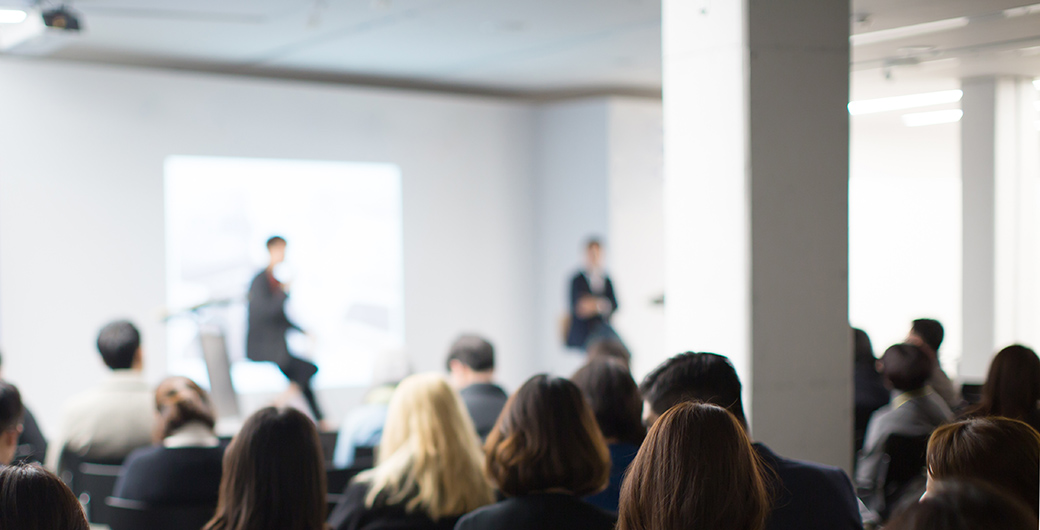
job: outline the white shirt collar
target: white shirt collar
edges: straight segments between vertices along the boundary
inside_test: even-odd
[[[164,439],[162,443],[164,447],[171,448],[196,447],[215,447],[219,446],[219,440],[210,428],[199,422],[191,422],[178,429]]]

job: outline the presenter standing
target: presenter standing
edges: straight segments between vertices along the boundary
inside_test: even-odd
[[[275,362],[292,384],[306,399],[317,421],[321,422],[323,417],[311,385],[311,380],[318,370],[316,365],[306,360],[293,356],[289,350],[285,334],[291,329],[303,332],[301,328],[287,318],[284,307],[287,296],[285,287],[274,275],[274,268],[284,261],[287,243],[285,239],[279,236],[274,236],[267,240],[267,248],[270,255],[270,264],[253,279],[248,293],[248,325],[246,351],[249,360]]]
[[[568,347],[584,349],[594,340],[609,339],[620,340],[610,324],[610,319],[618,306],[611,280],[604,270],[602,263],[602,244],[597,238],[590,238],[586,244],[586,262],[584,270],[578,272],[572,279],[570,291],[571,318],[566,343]]]

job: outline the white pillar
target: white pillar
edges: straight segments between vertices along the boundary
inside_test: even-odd
[[[1036,128],[1036,90],[1029,78],[991,76],[963,80],[961,136],[963,203],[963,351],[959,372],[962,379],[975,382],[984,380],[990,360],[997,349],[1014,342],[1037,343],[1040,320],[1037,278],[1040,265],[1037,255],[1038,239],[1038,180],[1040,173],[1040,143]]]
[[[741,374],[754,437],[783,454],[850,468],[851,462],[851,350],[847,306],[847,247],[849,3],[817,0],[719,2],[683,0],[663,0],[666,229],[666,342],[670,351],[711,351],[731,357]]]

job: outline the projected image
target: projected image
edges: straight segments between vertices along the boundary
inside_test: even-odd
[[[313,384],[320,388],[367,385],[375,355],[403,347],[403,292],[400,170],[394,165],[332,162],[176,156],[166,160],[165,174],[167,246],[168,366],[171,373],[187,375],[201,382],[209,380],[199,341],[200,332],[224,334],[234,385],[239,393],[280,391],[288,382],[273,363],[248,361],[244,355],[247,326],[247,292],[254,277],[269,264],[266,240],[276,234],[287,241],[284,263],[274,268],[274,275],[287,289],[286,316],[307,333],[288,332],[291,353],[309,359],[320,367]]]

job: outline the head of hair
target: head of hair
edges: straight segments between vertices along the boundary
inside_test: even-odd
[[[0,529],[33,530],[89,530],[82,507],[72,491],[55,475],[38,464],[21,464],[0,468]]]
[[[586,348],[586,353],[588,362],[600,360],[614,360],[621,363],[626,369],[630,367],[631,355],[627,348],[618,339],[597,339],[592,341]]]
[[[451,345],[447,362],[450,368],[451,361],[456,360],[477,372],[486,372],[494,370],[495,366],[494,346],[482,337],[470,334],[461,336]]]
[[[587,239],[585,243],[585,247],[587,250],[594,247],[598,248],[602,248],[602,242],[600,238],[595,236],[592,236]]]
[[[882,365],[882,374],[891,384],[894,389],[900,391],[911,391],[919,389],[925,386],[932,372],[932,359],[918,346],[903,343],[891,346],[885,351],[880,360]]]
[[[1001,489],[1030,506],[1035,516],[1040,508],[1040,482],[1037,477],[1040,466],[1040,434],[1027,424],[1017,420],[997,417],[970,419],[941,426],[934,431],[928,443],[927,458],[928,473],[933,480],[944,481],[952,479],[979,480]]]
[[[286,239],[280,236],[276,235],[269,238],[266,242],[266,248],[270,250],[272,248],[276,246],[284,246],[287,244]]]
[[[212,404],[207,393],[192,380],[182,376],[173,376],[165,379],[158,385],[155,394],[156,409],[159,416],[153,438],[157,442],[169,436],[182,427],[190,423],[201,423],[211,430],[215,427],[215,416]]]
[[[485,444],[486,459],[485,468],[489,477],[503,494],[513,497],[551,490],[561,490],[581,497],[601,491],[608,483],[610,470],[609,452],[592,412],[577,386],[566,379],[539,374],[526,381],[507,402]]]
[[[312,421],[300,411],[290,408],[267,407],[259,410],[248,418],[232,440],[225,454],[217,508],[214,516],[206,526],[207,530],[325,530],[326,476],[322,451],[317,431]]]
[[[912,322],[911,332],[916,335],[929,347],[937,353],[944,339],[944,329],[941,323],[934,319],[917,319]]]
[[[492,490],[482,471],[482,456],[474,426],[457,392],[441,377],[435,374],[420,374],[407,377],[397,387],[390,402],[378,453],[378,462],[375,468],[360,475],[358,480],[370,483],[366,501],[367,506],[404,504],[407,512],[421,511],[434,520],[464,514],[494,501]]]
[[[742,386],[736,371],[729,359],[718,354],[686,352],[670,358],[656,368],[645,377],[640,387],[644,400],[650,405],[652,412],[659,415],[679,403],[693,401],[713,404],[728,409],[746,429],[747,423],[741,396]]]
[[[2,433],[18,427],[22,422],[24,414],[24,407],[18,390],[15,386],[5,382],[0,381],[0,433]]]
[[[645,443],[628,469],[620,497],[618,530],[680,530],[690,528],[724,528],[734,530],[762,530],[770,508],[770,498],[766,483],[765,468],[742,426],[731,413],[715,405],[685,402],[668,409],[650,430]]]
[[[1032,530],[1037,528],[1037,518],[1021,501],[1003,494],[991,486],[973,481],[944,481],[935,485],[921,501],[909,505],[884,526],[886,530]]]
[[[857,328],[853,328],[854,361],[857,363],[873,365],[876,361],[871,341],[867,333],[861,329]]]
[[[139,331],[132,323],[126,320],[118,320],[104,326],[99,333],[97,340],[97,347],[106,365],[113,370],[128,369],[132,367],[137,353],[140,348],[141,340]]]
[[[638,387],[626,366],[613,359],[591,360],[572,375],[571,380],[583,393],[593,412],[600,430],[605,439],[611,439],[639,446],[645,437],[646,429],[642,422],[642,400]]]
[[[982,389],[982,396],[978,405],[969,412],[970,415],[985,416],[1000,416],[1023,420],[1030,414],[1037,412],[1037,404],[1040,399],[1040,359],[1032,349],[1019,345],[1012,345],[1001,350],[994,358],[990,365],[986,381]]]

